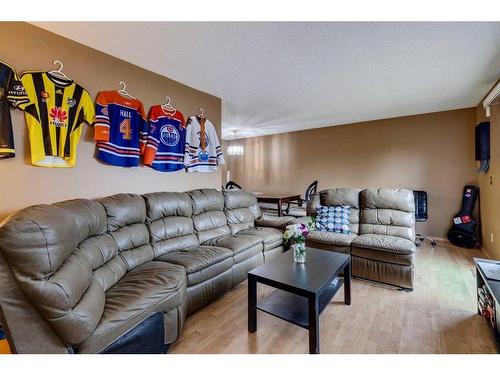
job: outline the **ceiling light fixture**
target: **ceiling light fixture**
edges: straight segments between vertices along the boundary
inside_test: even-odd
[[[228,148],[227,151],[228,155],[234,156],[235,155],[244,155],[244,149],[242,145],[237,144],[237,136],[238,130],[233,130],[234,135],[234,139],[232,143]]]

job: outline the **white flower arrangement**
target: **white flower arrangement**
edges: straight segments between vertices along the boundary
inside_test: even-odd
[[[311,230],[312,222],[308,222],[307,224],[302,223],[289,225],[287,226],[283,237],[286,243],[292,241],[295,243],[304,243],[307,236]]]

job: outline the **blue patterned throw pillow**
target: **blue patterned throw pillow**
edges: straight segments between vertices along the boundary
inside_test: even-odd
[[[325,206],[317,205],[316,229],[320,231],[327,231],[336,233],[349,234],[350,232],[350,206]]]

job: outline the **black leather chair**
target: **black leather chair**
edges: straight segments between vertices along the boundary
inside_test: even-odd
[[[241,191],[242,187],[233,181],[229,181],[228,183],[227,181],[225,188],[226,190],[235,189],[240,189]]]
[[[428,217],[428,209],[427,194],[425,191],[413,190],[414,195],[415,205],[415,222],[423,222],[427,221]],[[436,244],[435,240],[423,234],[416,233],[416,240],[415,242],[417,247],[421,245],[425,240],[428,240],[432,246],[435,246]]]
[[[313,195],[317,192],[318,181],[316,179],[308,186],[305,192],[304,197],[299,199],[297,203],[288,203],[288,206],[284,210],[284,214],[288,216],[303,217],[307,216],[306,210],[304,206],[311,200]]]

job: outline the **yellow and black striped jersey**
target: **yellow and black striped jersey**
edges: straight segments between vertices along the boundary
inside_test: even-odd
[[[7,64],[0,61],[0,159],[15,157],[14,137],[13,136],[10,110],[10,106],[14,106],[23,109],[26,104],[29,100],[17,74],[14,69]]]
[[[76,163],[76,153],[84,122],[91,124],[95,115],[93,102],[87,90],[75,82],[46,72],[26,72],[20,77],[29,98],[29,102],[25,108],[25,116],[29,134],[32,164],[37,166],[54,167],[74,167]]]

